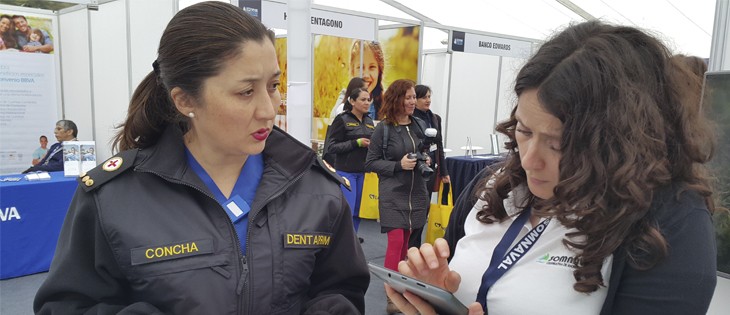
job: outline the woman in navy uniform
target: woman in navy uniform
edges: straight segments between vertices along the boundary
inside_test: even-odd
[[[121,152],[83,176],[65,220],[49,275],[37,293],[34,305],[35,313],[156,314],[356,314],[364,312],[364,295],[370,279],[365,260],[353,229],[349,208],[339,186],[345,181],[321,162],[313,151],[274,126],[275,106],[280,103],[279,84],[280,71],[275,53],[273,32],[237,7],[222,2],[204,2],[184,8],[172,18],[162,36],[153,69],[140,84],[132,97],[127,117],[114,142]]]
[[[364,179],[364,164],[370,142],[370,138],[375,128],[372,118],[368,115],[370,97],[366,88],[356,88],[348,96],[349,109],[335,117],[331,126],[331,143],[328,148],[328,152],[336,154],[335,167],[338,174],[348,179],[351,185],[350,190],[343,186],[343,192],[351,208],[355,231],[357,232],[360,223],[359,212]]]

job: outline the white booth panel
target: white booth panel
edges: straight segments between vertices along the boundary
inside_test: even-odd
[[[135,88],[144,77],[152,71],[152,64],[157,56],[157,50],[161,36],[167,24],[173,16],[175,8],[174,4],[176,0],[159,0],[155,1],[141,0],[130,0],[129,5],[130,56],[130,74],[131,78],[130,83],[131,88],[129,96],[130,98]]]
[[[499,98],[497,108],[497,113],[495,117],[495,128],[497,123],[501,122],[507,119],[517,102],[517,97],[514,92],[514,87],[517,74],[526,61],[526,59],[510,57],[502,57],[501,73],[500,77],[499,94]],[[495,131],[492,132],[498,134],[499,148],[500,152],[505,152],[503,143],[507,141],[507,137]]]
[[[126,6],[125,1],[114,1],[100,5],[99,11],[91,11],[92,55],[93,79],[93,98],[95,130],[98,160],[103,161],[111,156],[111,141],[115,132],[114,127],[122,123],[127,111],[130,90],[128,79],[129,72],[127,54]]]
[[[60,29],[60,37],[63,41],[59,44],[62,67],[62,82],[64,111],[63,116],[67,119],[74,121],[79,129],[78,140],[93,140],[94,136],[92,110],[89,45],[89,27],[87,10],[78,10],[59,15]]]
[[[423,55],[423,59],[421,73],[421,83],[430,87],[432,91],[432,99],[431,110],[442,117],[442,128],[445,132],[445,123],[447,110],[448,94],[449,65],[450,61],[450,54],[445,52],[440,53],[431,53]]]
[[[471,137],[471,145],[485,148],[476,153],[491,153],[491,143],[490,136],[494,131],[494,121],[498,90],[499,57],[495,56],[453,52],[451,61],[452,67],[448,109],[448,123],[445,133],[446,137],[444,146],[453,150],[449,155],[465,154],[459,148],[466,145],[467,137]]]

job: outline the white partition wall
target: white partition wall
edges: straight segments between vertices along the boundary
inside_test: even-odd
[[[449,80],[449,67],[451,58],[451,54],[447,52],[428,52],[423,55],[421,73],[420,83],[429,86],[432,91],[432,99],[431,110],[442,117],[442,130],[446,130],[448,122],[447,112]]]
[[[99,6],[99,11],[90,11],[91,37],[93,45],[91,51],[93,90],[93,108],[95,127],[95,135],[98,160],[103,161],[111,156],[111,147],[109,142],[113,134],[115,126],[122,122],[127,110],[130,90],[128,76],[129,70],[127,52],[127,12],[126,1],[114,1]]]
[[[453,150],[450,155],[463,154],[458,148],[466,145],[467,137],[471,138],[471,145],[483,147],[487,150],[477,153],[489,153],[491,146],[490,135],[494,129],[495,108],[498,95],[498,87],[500,67],[499,61],[501,57],[495,56],[454,52],[451,57],[451,73],[449,98],[447,112],[448,124],[444,132],[446,137],[444,145]]]
[[[128,23],[129,32],[129,54],[130,98],[135,88],[144,77],[152,71],[152,64],[157,56],[157,50],[161,36],[166,26],[177,10],[175,0],[157,0],[153,1],[143,0],[128,0],[129,24]]]
[[[126,116],[129,100],[138,83],[151,71],[160,37],[165,27],[176,11],[177,0],[159,0],[155,1],[135,0],[105,2],[100,5],[98,10],[92,11],[84,9],[60,13],[59,18],[63,42],[62,61],[64,117],[75,121],[79,127],[79,139],[92,139],[96,141],[98,160],[103,161],[112,155],[111,142],[115,133],[115,127],[122,123]]]
[[[61,68],[64,111],[62,116],[75,122],[79,130],[78,139],[85,140],[95,140],[92,112],[92,98],[91,91],[89,33],[88,12],[84,9],[59,15],[61,41],[60,46]]]
[[[501,69],[498,90],[499,95],[498,97],[494,128],[496,124],[507,119],[510,115],[511,111],[517,102],[517,97],[514,92],[514,86],[517,73],[527,60],[528,59],[509,57],[501,57]],[[490,132],[498,134],[499,148],[500,152],[505,152],[503,143],[507,141],[507,137],[500,134],[493,130]],[[491,152],[488,148],[485,152]]]

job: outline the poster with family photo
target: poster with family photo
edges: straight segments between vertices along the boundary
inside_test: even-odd
[[[59,116],[60,100],[57,92],[59,79],[56,70],[58,54],[55,54],[55,42],[58,32],[58,17],[47,14],[14,11],[3,7],[0,12],[0,131],[0,168],[0,174],[16,173],[26,169],[32,161],[32,152],[37,148],[39,135],[50,134]]]
[[[80,145],[78,141],[63,141],[64,176],[69,177],[74,177],[79,176],[81,163]]]
[[[15,14],[0,11],[0,51],[8,51],[52,54],[54,51],[54,44],[52,32],[52,20],[48,18],[39,17],[27,15]]]
[[[80,141],[81,165],[81,173],[85,173],[97,166],[95,148],[95,141]]]

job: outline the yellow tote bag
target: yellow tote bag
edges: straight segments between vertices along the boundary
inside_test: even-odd
[[[453,207],[453,194],[448,183],[441,182],[440,184],[437,203],[433,203],[430,205],[427,223],[426,240],[424,241],[433,244],[436,239],[444,237],[445,233]],[[447,196],[444,195],[445,186],[449,188]],[[445,196],[446,200],[444,200]]]
[[[365,219],[379,219],[378,200],[378,182],[379,180],[377,174],[372,172],[368,172],[364,174],[363,188],[362,193],[359,213],[359,217]]]

